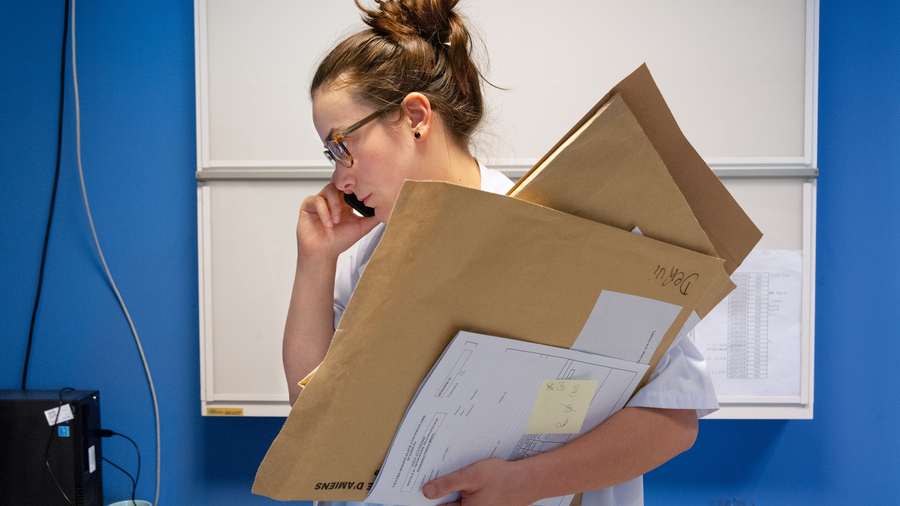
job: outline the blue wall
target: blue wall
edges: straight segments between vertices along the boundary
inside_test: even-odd
[[[890,2],[857,3],[822,0],[820,31],[818,250],[815,419],[811,421],[703,421],[695,448],[646,476],[647,504],[712,505],[732,496],[762,504],[808,504],[895,503],[900,493],[900,382],[892,370],[900,345],[894,334],[900,326],[897,260],[899,209],[893,194],[900,185],[900,5]],[[196,240],[193,9],[191,1],[109,2],[79,1],[77,47],[85,176],[95,223],[108,262],[139,331],[152,370],[162,415],[162,504],[190,504],[193,500],[242,505],[277,503],[249,494],[254,472],[283,420],[200,417]],[[83,209],[75,159],[74,100],[69,66],[61,177],[27,387],[54,389],[66,386],[101,390],[103,426],[136,439],[142,451],[142,477],[137,495],[153,500],[155,445],[152,405],[138,355],[125,320],[106,282]],[[0,388],[19,388],[54,171],[63,2],[4,2],[0,3],[0,306]],[[107,503],[130,496],[130,481],[110,467],[104,477]],[[104,455],[131,470],[136,466],[132,448],[120,439],[105,440]]]

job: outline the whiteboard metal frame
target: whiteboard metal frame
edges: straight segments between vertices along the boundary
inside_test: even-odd
[[[803,198],[801,308],[800,395],[796,396],[776,397],[753,396],[743,397],[719,397],[720,410],[707,416],[708,419],[813,419],[814,383],[815,319],[816,225],[816,178],[808,178],[802,185]]]
[[[239,168],[250,170],[284,169],[317,171],[328,169],[328,165],[319,160],[210,160],[209,115],[209,88],[207,30],[207,0],[194,0],[195,10],[195,47],[197,130],[198,146],[198,171],[212,171]],[[776,167],[785,169],[816,166],[817,136],[817,117],[819,0],[806,0],[805,65],[804,141],[803,156],[789,157],[711,157],[704,159],[712,168],[727,167]],[[539,160],[530,158],[504,159],[489,158],[481,161],[486,165],[495,168],[507,168],[511,170],[528,169]]]
[[[212,316],[210,184],[225,180],[280,180],[330,178],[333,168],[322,160],[247,160],[211,161],[209,149],[209,87],[207,31],[207,0],[194,0],[195,28],[195,72],[197,165],[195,176],[198,182],[198,260],[201,405],[203,416],[215,408],[240,409],[243,416],[287,416],[291,409],[286,395],[215,394],[213,344],[214,333]],[[807,178],[803,191],[803,257],[801,395],[797,397],[775,398],[721,398],[722,409],[708,417],[715,419],[730,418],[811,419],[813,415],[814,368],[815,276],[817,146],[818,45],[819,0],[807,0],[804,132],[803,157],[776,157],[710,158],[705,160],[721,179],[748,177],[781,178]],[[516,180],[523,175],[538,159],[487,159],[484,163]]]

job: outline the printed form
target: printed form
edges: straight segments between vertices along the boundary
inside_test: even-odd
[[[737,288],[694,328],[694,342],[705,357],[720,401],[728,402],[734,399],[758,398],[758,402],[778,402],[779,397],[788,402],[795,402],[800,393],[802,324],[801,320],[802,276],[802,252],[790,250],[752,251],[731,277]]]
[[[436,500],[427,500],[420,490],[431,479],[447,474],[482,459],[496,457],[508,460],[518,460],[562,446],[596,426],[625,405],[647,369],[646,365],[584,352],[465,332],[459,332],[423,382],[403,420],[366,502],[415,506],[436,505],[454,500],[456,494]],[[539,506],[568,506],[572,496],[541,500]]]

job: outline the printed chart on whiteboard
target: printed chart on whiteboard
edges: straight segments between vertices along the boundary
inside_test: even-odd
[[[727,397],[794,397],[800,394],[802,251],[753,251],[731,277],[737,288],[694,328],[694,342],[706,358],[720,400],[728,401]]]

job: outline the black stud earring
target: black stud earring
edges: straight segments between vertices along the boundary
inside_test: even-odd
[[[418,138],[422,137],[421,136],[420,132],[416,131],[414,134],[414,137],[418,139]]]

